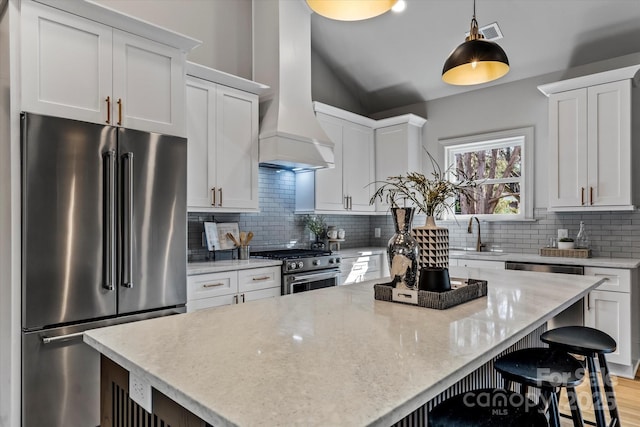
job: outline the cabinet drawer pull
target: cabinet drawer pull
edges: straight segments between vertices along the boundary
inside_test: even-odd
[[[121,98],[118,98],[117,105],[118,103],[118,120],[117,125],[122,125],[122,102]]]
[[[214,187],[211,189],[212,193],[212,206],[216,206],[216,187]]]
[[[111,123],[111,103],[110,96],[107,96],[107,97],[105,100],[107,104],[107,116],[106,123],[109,124]]]
[[[223,201],[223,197],[222,188],[219,188],[219,201],[218,206],[221,207],[222,207]]]
[[[581,187],[581,205],[584,205],[585,203],[584,198],[585,192],[585,188],[583,187]]]
[[[589,187],[590,191],[589,200],[590,198],[589,202],[590,200],[590,205],[593,205],[593,187]]]
[[[590,301],[591,297],[591,293],[592,292],[588,293],[587,298],[587,310],[590,311],[591,309],[591,305]]]
[[[234,303],[237,304],[238,304],[239,300],[238,302],[238,295],[236,295],[238,294],[234,295]]]
[[[224,286],[224,283],[220,283],[222,282],[218,283],[208,283],[203,285],[204,288],[209,288],[221,286]]]
[[[241,294],[242,299],[242,303],[246,302],[245,301],[245,294],[243,294],[245,293]]]
[[[270,276],[263,276],[259,277],[255,277],[251,279],[254,281],[258,281],[269,280],[270,278]]]

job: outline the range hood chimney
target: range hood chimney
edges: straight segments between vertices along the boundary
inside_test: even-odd
[[[311,96],[311,50],[310,11],[302,0],[253,0],[253,79],[271,86],[271,92],[261,98],[260,110],[261,114],[259,137],[259,163],[287,168],[309,169],[334,167],[334,145],[321,127],[313,111]]]

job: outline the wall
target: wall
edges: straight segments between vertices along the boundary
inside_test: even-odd
[[[208,221],[225,222],[237,222],[241,231],[253,231],[255,235],[250,245],[252,251],[287,247],[310,248],[309,231],[305,229],[301,215],[294,214],[295,204],[295,176],[293,172],[270,168],[261,167],[259,173],[259,199],[260,213],[218,214],[190,212],[188,218],[188,258],[190,262],[206,260],[213,257],[202,244],[203,223]],[[341,245],[345,248],[369,246],[370,216],[341,215],[325,215],[326,225],[335,225],[346,230],[346,241]],[[216,259],[229,259],[231,252],[216,252]]]
[[[204,43],[187,55],[188,60],[248,79],[252,79],[252,0],[164,0],[151,2],[147,0],[95,0],[100,4],[197,39]]]

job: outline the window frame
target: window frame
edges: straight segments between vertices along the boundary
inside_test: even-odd
[[[473,215],[484,221],[525,221],[533,219],[534,205],[534,167],[533,160],[534,130],[532,126],[498,131],[494,132],[482,133],[453,138],[439,139],[439,143],[444,146],[444,165],[451,165],[450,178],[455,171],[455,154],[464,151],[474,151],[485,148],[489,149],[493,146],[515,140],[522,140],[521,158],[520,199],[520,213],[516,215],[504,214],[472,214],[456,215],[450,212],[446,216],[447,220],[469,219]],[[492,183],[497,183],[502,179],[491,180]]]

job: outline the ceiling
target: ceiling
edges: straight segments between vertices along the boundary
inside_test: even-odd
[[[326,19],[316,14],[312,15],[312,45],[314,50],[349,88],[353,88],[353,95],[370,114],[394,108],[561,70],[623,55],[640,52],[640,0],[477,0],[476,15],[480,27],[497,21],[505,38],[496,41],[507,53],[512,69],[503,79],[481,85],[461,87],[447,85],[441,81],[442,66],[449,53],[462,42],[469,28],[473,10],[473,0],[406,0],[407,8],[403,13],[389,12],[378,17],[363,21],[345,22]]]

